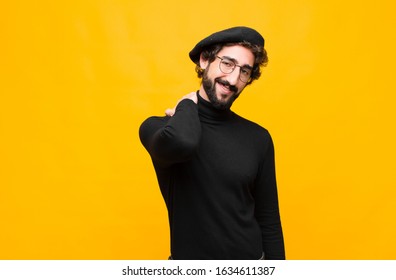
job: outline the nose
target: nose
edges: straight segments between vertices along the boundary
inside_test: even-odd
[[[236,67],[233,72],[229,73],[227,77],[227,79],[230,84],[230,85],[235,86],[239,80],[240,72],[240,68],[238,67]]]

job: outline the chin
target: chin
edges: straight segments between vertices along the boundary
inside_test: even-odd
[[[219,94],[221,95],[217,95],[217,100],[221,103],[226,103],[230,100],[231,96],[229,95],[223,94]]]

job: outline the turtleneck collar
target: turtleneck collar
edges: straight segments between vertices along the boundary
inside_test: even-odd
[[[231,110],[227,109],[223,110],[215,108],[210,102],[203,99],[199,93],[199,91],[197,91],[198,103],[198,110],[200,117],[208,120],[219,121],[223,121],[227,120],[231,118],[233,114]]]

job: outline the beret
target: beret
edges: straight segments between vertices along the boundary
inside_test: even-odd
[[[255,30],[251,28],[242,26],[237,26],[239,27],[234,27],[227,29],[214,33],[197,43],[195,47],[190,51],[189,56],[191,60],[195,63],[199,62],[201,52],[206,48],[212,45],[220,43],[228,43],[241,42],[246,41],[254,45],[257,45],[264,48],[264,43],[265,41],[261,34]]]

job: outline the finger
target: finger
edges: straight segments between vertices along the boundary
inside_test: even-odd
[[[169,109],[169,108],[165,110],[165,114],[168,116],[172,117],[174,114],[175,110],[173,109]]]

